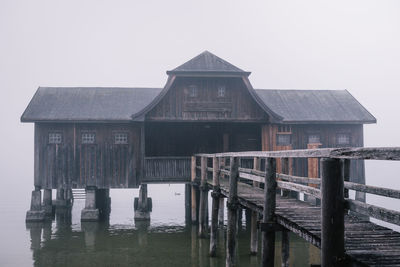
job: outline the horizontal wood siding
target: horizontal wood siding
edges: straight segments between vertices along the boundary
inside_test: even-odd
[[[191,157],[146,157],[145,160],[145,178],[141,181],[145,183],[148,182],[189,182],[191,173]]]

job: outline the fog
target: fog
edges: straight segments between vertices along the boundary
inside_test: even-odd
[[[26,207],[29,208],[29,192],[33,187],[33,124],[21,124],[19,119],[38,86],[96,86],[163,87],[167,77],[165,71],[172,69],[204,51],[208,50],[242,69],[252,72],[250,79],[254,88],[287,89],[346,89],[377,118],[378,124],[365,125],[365,146],[399,146],[400,82],[400,4],[399,0],[293,1],[184,1],[172,0],[168,1],[76,0],[60,1],[56,0],[0,0],[0,76],[1,94],[0,112],[2,129],[0,133],[2,148],[0,155],[1,176],[0,183],[2,189],[16,194],[0,194],[0,206],[12,202],[11,196],[26,199]],[[367,164],[367,183],[400,188],[395,172],[399,165],[391,163],[380,164],[375,162]]]

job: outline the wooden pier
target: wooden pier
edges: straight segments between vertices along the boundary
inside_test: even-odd
[[[249,152],[206,154],[198,154],[192,157],[192,199],[196,199],[196,194],[200,192],[200,207],[198,211],[199,236],[204,236],[208,227],[207,206],[202,203],[207,197],[208,190],[212,190],[212,211],[210,241],[210,256],[216,255],[219,208],[224,208],[219,205],[221,198],[227,198],[228,220],[226,242],[226,266],[236,266],[235,258],[236,254],[238,209],[242,207],[251,210],[253,214],[251,225],[258,226],[251,228],[251,253],[256,254],[258,250],[256,241],[259,230],[262,234],[262,266],[274,266],[275,232],[282,231],[282,266],[288,266],[289,258],[288,231],[292,232],[321,249],[321,266],[400,266],[400,233],[378,225],[370,221],[370,217],[394,224],[400,225],[400,212],[372,205],[349,198],[349,190],[400,199],[400,191],[349,182],[350,160],[358,159],[391,160],[400,160],[400,148],[341,148],[334,149],[293,150],[268,152]],[[287,165],[290,158],[299,158],[318,159],[320,166],[320,178],[308,178],[289,175]],[[244,159],[254,160],[253,168],[241,168],[240,163]],[[319,201],[303,201],[298,198],[300,192]],[[197,221],[196,204],[192,202],[192,220]],[[278,160],[281,170],[276,170]]]

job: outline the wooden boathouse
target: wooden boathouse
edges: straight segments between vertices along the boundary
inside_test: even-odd
[[[164,88],[116,88],[94,87],[89,88],[39,87],[22,116],[21,122],[34,122],[34,191],[32,199],[39,197],[44,189],[44,199],[51,202],[51,189],[58,189],[58,202],[63,203],[71,198],[71,189],[78,188],[86,189],[88,195],[100,193],[106,195],[109,188],[134,188],[150,183],[190,182],[190,156],[197,153],[208,153],[250,151],[265,151],[333,147],[363,147],[363,124],[376,122],[375,118],[346,90],[275,90],[253,89],[249,79],[250,72],[246,72],[209,52],[206,51],[167,73],[168,77]],[[301,176],[318,177],[318,165],[316,160],[294,159],[289,164],[290,173]],[[351,172],[353,181],[364,184],[364,165],[362,161],[352,161]],[[27,220],[43,219],[43,215],[28,215]],[[97,219],[95,214],[85,219]]]
[[[226,266],[236,266],[235,257],[236,253],[238,210],[244,208],[251,213],[251,240],[250,253],[258,253],[258,231],[262,232],[262,266],[274,266],[275,232],[282,231],[282,266],[288,266],[288,231],[292,231],[321,249],[321,266],[397,266],[400,262],[400,234],[389,229],[370,222],[369,216],[400,226],[400,212],[365,203],[365,193],[400,199],[400,191],[365,185],[364,159],[400,160],[400,148],[375,149],[363,148],[363,125],[377,121],[347,90],[288,90],[254,89],[249,80],[249,74],[207,51],[168,72],[168,79],[164,88],[91,88],[39,87],[22,116],[21,122],[34,122],[34,185],[30,209],[25,217],[27,222],[45,221],[52,212],[53,206],[68,207],[73,199],[73,190],[84,189],[85,206],[81,214],[81,221],[97,221],[110,209],[109,188],[140,188],[135,210],[135,219],[150,219],[151,202],[147,197],[147,183],[186,183],[186,210],[192,222],[198,223],[199,237],[205,237],[210,230],[210,257],[216,254],[218,222],[223,216],[223,198],[227,199],[228,220],[226,238]],[[211,227],[208,226],[208,191],[212,189],[212,210]],[[52,189],[57,189],[56,200],[52,201]],[[349,197],[349,190],[356,191],[354,200]],[[304,195],[304,201],[299,199],[300,193]]]

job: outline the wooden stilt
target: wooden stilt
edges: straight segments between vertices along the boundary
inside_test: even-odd
[[[191,223],[191,185],[189,184],[185,184],[185,219],[186,225],[187,225]]]
[[[196,194],[198,190],[197,189],[195,185],[196,177],[196,158],[197,157],[193,156],[191,158],[191,180],[192,184],[191,191],[191,219],[193,224],[197,223],[197,206],[196,208],[197,202],[197,198]]]
[[[219,200],[219,207],[218,222],[220,226],[223,226],[224,224],[224,220],[225,200],[223,197],[220,197]]]
[[[238,206],[237,191],[238,173],[239,175],[238,168],[239,163],[237,157],[230,157],[230,174],[229,191],[228,204],[227,202],[228,212],[227,239],[226,267],[235,266],[236,261],[235,256],[236,258],[237,228],[237,212]]]
[[[321,266],[343,266],[345,257],[344,244],[344,185],[342,160],[337,159],[325,158],[321,160],[321,212],[322,217],[321,242]]]
[[[208,225],[207,217],[208,209],[207,210],[208,204],[208,200],[207,179],[207,158],[205,157],[201,157],[201,173],[200,190],[200,194],[199,221],[199,237],[202,238],[206,237]]]
[[[262,267],[274,267],[275,241],[275,222],[276,194],[276,189],[277,185],[276,180],[276,160],[273,158],[266,158],[266,169],[265,184],[264,193],[265,191],[264,199],[263,222],[261,227],[262,229]]]
[[[289,231],[287,230],[283,230],[281,233],[281,266],[284,267],[289,267],[289,251],[290,247],[289,238]]]
[[[219,202],[220,194],[219,172],[219,163],[218,158],[214,157],[213,158],[213,183],[212,204],[212,216],[211,223],[210,244],[210,256],[212,257],[216,256],[217,247],[218,225]]]
[[[258,229],[257,225],[258,219],[258,213],[255,211],[251,211],[251,228],[250,247],[250,254],[255,256],[258,252]],[[255,156],[253,163],[253,168],[256,170],[260,170],[260,158],[256,157]],[[259,187],[259,182],[253,181],[253,186],[255,187]]]

